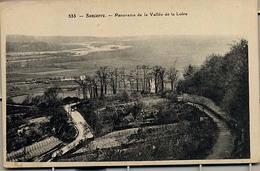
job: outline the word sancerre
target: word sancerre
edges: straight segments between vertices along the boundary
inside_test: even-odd
[[[104,14],[93,14],[87,13],[86,16],[86,18],[103,18],[107,16]]]

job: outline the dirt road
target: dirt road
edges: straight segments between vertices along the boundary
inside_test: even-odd
[[[81,143],[81,141],[88,139],[93,138],[93,134],[91,132],[87,123],[83,117],[78,111],[70,109],[72,108],[70,107],[74,105],[77,103],[73,103],[71,104],[65,105],[64,108],[71,117],[76,128],[78,132],[76,139],[70,143],[63,147],[59,149],[52,153],[52,158],[48,161],[50,161],[57,156],[60,156],[66,153]]]
[[[212,150],[211,154],[208,157],[207,155],[207,159],[225,159],[230,158],[234,149],[234,135],[232,135],[229,129],[224,121],[219,119],[218,118],[214,113],[206,109],[202,106],[197,104],[194,104],[190,102],[187,103],[191,105],[192,105],[205,113],[210,117],[212,118],[215,123],[216,121],[219,131],[219,133],[215,143]]]

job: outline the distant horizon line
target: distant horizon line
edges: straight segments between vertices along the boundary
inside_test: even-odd
[[[163,37],[168,36],[185,37],[232,37],[240,39],[245,37],[241,36],[243,35],[232,34],[228,35],[222,34],[218,35],[208,34],[203,35],[199,34],[164,34],[144,35],[132,35],[114,36],[101,36],[93,35],[95,36],[87,35],[41,35],[23,34],[7,34],[6,37],[11,36],[19,36],[36,37],[84,37],[101,38],[113,38],[130,37],[157,37],[161,36]]]

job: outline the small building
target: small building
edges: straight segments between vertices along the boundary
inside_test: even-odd
[[[155,82],[156,81],[152,80],[150,82],[150,93],[155,93]]]
[[[80,78],[80,80],[85,80],[86,78],[86,76],[85,75],[81,75]]]
[[[74,81],[76,79],[73,77],[65,77],[61,78],[61,81]]]

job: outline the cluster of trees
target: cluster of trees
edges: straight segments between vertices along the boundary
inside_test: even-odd
[[[84,75],[80,79],[74,80],[80,85],[83,95],[84,100],[88,98],[102,97],[109,93],[108,91],[112,92],[112,94],[116,94],[119,92],[125,92],[127,91],[133,93],[133,92],[152,93],[161,93],[165,90],[167,86],[166,84],[170,84],[171,90],[174,91],[176,87],[179,74],[178,70],[174,66],[167,70],[161,66],[156,66],[150,67],[147,65],[143,65],[139,66],[136,66],[136,68],[131,70],[127,70],[124,68],[110,68],[107,66],[101,67],[96,71],[94,76]]]
[[[134,94],[130,95],[125,92],[121,92],[123,93],[118,93],[114,96],[105,97],[101,99],[99,98],[87,99],[76,105],[77,109],[82,115],[88,123],[93,130],[96,136],[99,136],[117,129],[123,129],[121,128],[127,125],[131,122],[136,120],[140,111],[144,105],[139,101],[134,102],[131,100],[136,99]]]
[[[29,115],[30,113],[32,117],[41,116],[53,116],[57,114],[57,110],[59,109],[63,110],[62,106],[62,102],[61,98],[58,97],[59,93],[61,93],[61,88],[57,87],[51,87],[45,91],[43,95],[40,95],[33,97],[28,96],[23,102],[24,105],[31,105],[30,109],[28,113]]]
[[[204,63],[200,68],[189,65],[184,71],[183,78],[184,79],[179,81],[177,88],[178,92],[184,92],[192,94],[196,94],[202,96],[207,97],[213,100],[235,120],[237,129],[236,132],[238,136],[238,142],[241,144],[245,144],[243,148],[245,155],[249,156],[249,98],[248,65],[248,43],[245,39],[241,39],[238,43],[232,45],[229,52],[222,56],[214,54],[208,57]]]
[[[9,113],[9,117],[7,117],[7,143],[7,151],[10,152],[32,144],[43,139],[47,135],[53,134],[58,137],[64,140],[67,140],[76,134],[76,130],[68,124],[68,118],[65,111],[62,106],[62,102],[58,95],[62,89],[56,87],[52,87],[54,88],[47,89],[42,96],[37,96],[30,99],[29,97],[24,100],[23,104],[28,106],[21,107],[9,106],[7,109],[7,113]],[[33,118],[42,117],[52,116],[49,123],[41,123],[35,124],[27,121]]]
[[[50,123],[47,125],[48,129],[48,133],[52,134],[56,136],[64,141],[69,141],[73,139],[76,134],[76,131],[72,124],[69,123],[70,119],[67,114],[63,106],[64,102],[59,96],[60,92],[62,91],[60,87],[51,87],[45,91],[43,95],[36,96],[31,98],[27,97],[23,103],[23,104],[30,105],[31,105],[27,113],[28,116],[34,117],[47,116],[51,116]]]
[[[243,119],[242,116],[248,115],[249,95],[248,72],[248,46],[246,40],[242,39],[239,43],[232,45],[229,52],[223,56],[217,55],[214,54],[208,57],[204,63],[200,68],[190,65],[184,70],[183,79],[179,81],[177,91],[186,92],[191,94],[195,94],[210,98],[223,108],[227,112],[232,116],[238,120]]]

